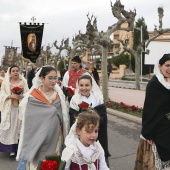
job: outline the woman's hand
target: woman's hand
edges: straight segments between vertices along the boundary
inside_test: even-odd
[[[18,97],[18,99],[22,99],[24,97],[23,94],[17,95]]]
[[[153,141],[151,140],[146,140],[148,144],[152,145],[153,143]]]
[[[23,94],[18,95],[16,94],[12,94],[11,96],[10,94],[10,99],[18,99],[18,100],[23,98]]]

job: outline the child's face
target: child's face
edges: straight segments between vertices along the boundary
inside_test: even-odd
[[[80,136],[80,140],[83,145],[87,147],[93,144],[94,144],[94,143],[96,140],[98,136],[98,134],[99,124],[98,124],[94,127],[95,126],[91,124],[87,130],[86,126],[84,126],[81,130],[77,130],[78,135]]]
[[[92,88],[92,85],[89,79],[82,79],[80,80],[78,85],[80,94],[87,97],[90,95],[90,92]]]

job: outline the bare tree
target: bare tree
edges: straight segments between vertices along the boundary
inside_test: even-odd
[[[141,62],[140,57],[141,53],[149,54],[149,49],[146,49],[146,51],[143,50],[143,46],[144,42],[142,42],[138,45],[137,50],[131,49],[133,48],[128,48],[128,44],[127,44],[120,39],[118,39],[123,46],[123,52],[122,50],[121,54],[125,52],[126,51],[128,52],[135,57],[135,73],[136,89],[138,89],[139,91],[140,87],[140,68]],[[163,14],[164,11],[162,7],[160,7],[158,8],[159,24],[159,28],[158,30],[156,24],[155,26],[155,30],[154,28],[153,35],[146,41],[145,45],[146,43],[145,47],[147,48],[150,42],[152,41],[161,35],[165,33],[170,31],[170,28],[163,29],[162,26],[163,26],[162,19],[164,15]],[[129,41],[129,39],[126,40]]]
[[[116,1],[113,6],[111,1],[112,15],[117,18],[118,22],[108,27],[107,31],[101,31],[99,32],[97,28],[97,18],[92,15],[93,16],[89,17],[89,13],[87,16],[88,20],[86,28],[86,35],[88,35],[88,42],[87,47],[92,46],[101,48],[102,54],[102,91],[104,96],[104,100],[107,101],[108,99],[108,86],[107,67],[107,58],[109,50],[109,47],[111,42],[110,37],[113,32],[117,30],[133,31],[131,30],[133,30],[136,13],[136,12],[135,8],[134,11],[130,10],[131,11],[127,11],[124,9],[124,5],[121,4],[120,0],[116,0]],[[121,26],[124,22],[128,22],[128,26],[127,27],[123,27]]]

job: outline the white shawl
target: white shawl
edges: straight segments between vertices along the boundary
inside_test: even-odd
[[[69,119],[68,110],[65,100],[65,95],[64,95],[62,90],[61,89],[58,85],[57,83],[54,88],[54,89],[58,94],[60,98],[61,102],[62,111],[63,121],[63,134],[64,138],[66,137],[69,131]],[[34,88],[36,88],[38,89],[41,84],[42,86],[42,82],[40,78],[39,77],[40,71],[41,73],[42,67],[36,74],[33,80],[33,84],[32,88],[28,91],[21,102],[19,106],[19,117],[23,122],[24,124],[25,120],[23,119],[23,115],[24,115],[26,110],[26,106],[28,102],[28,97],[29,99],[30,94]],[[22,145],[23,131],[24,133],[23,125],[21,129],[21,130],[19,146],[18,145],[18,150],[16,159],[19,160],[19,156],[21,151]]]
[[[10,120],[11,106],[11,102],[12,104],[11,100],[6,100],[9,95],[11,95],[10,84],[10,78],[9,73],[10,75],[9,70],[11,68],[9,68],[1,85],[0,98],[0,104],[1,116],[1,120],[0,129],[5,130],[9,129],[10,127]],[[28,90],[27,82],[25,78],[23,76],[19,75],[19,77],[24,83],[24,89],[23,94],[25,94]]]

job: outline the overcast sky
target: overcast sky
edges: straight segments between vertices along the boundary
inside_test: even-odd
[[[42,23],[46,23],[44,29],[42,45],[48,45],[48,43],[52,44],[56,39],[59,45],[62,38],[66,38],[70,37],[70,41],[74,35],[80,30],[85,34],[87,20],[86,16],[88,12],[93,15],[97,17],[98,30],[101,31],[101,30],[106,31],[108,26],[112,25],[118,21],[112,14],[110,3],[110,0],[46,0],[28,0],[30,1],[22,0],[0,0],[0,58],[5,52],[4,46],[10,46],[13,40],[13,46],[17,47],[21,47],[21,41],[19,23],[17,22],[32,22],[31,19],[33,16],[36,18],[36,22]],[[154,28],[154,24],[158,25],[158,17],[157,8],[162,5],[164,8],[163,29],[164,28],[170,27],[170,0],[121,0],[121,4],[125,5],[125,10],[133,10],[135,7],[137,12],[136,20],[140,17],[144,17],[146,23],[148,27],[148,31],[152,31]],[[114,4],[116,0],[112,0],[112,4]],[[18,48],[18,52],[20,52],[22,48]],[[55,48],[53,48],[53,52],[55,52]]]

